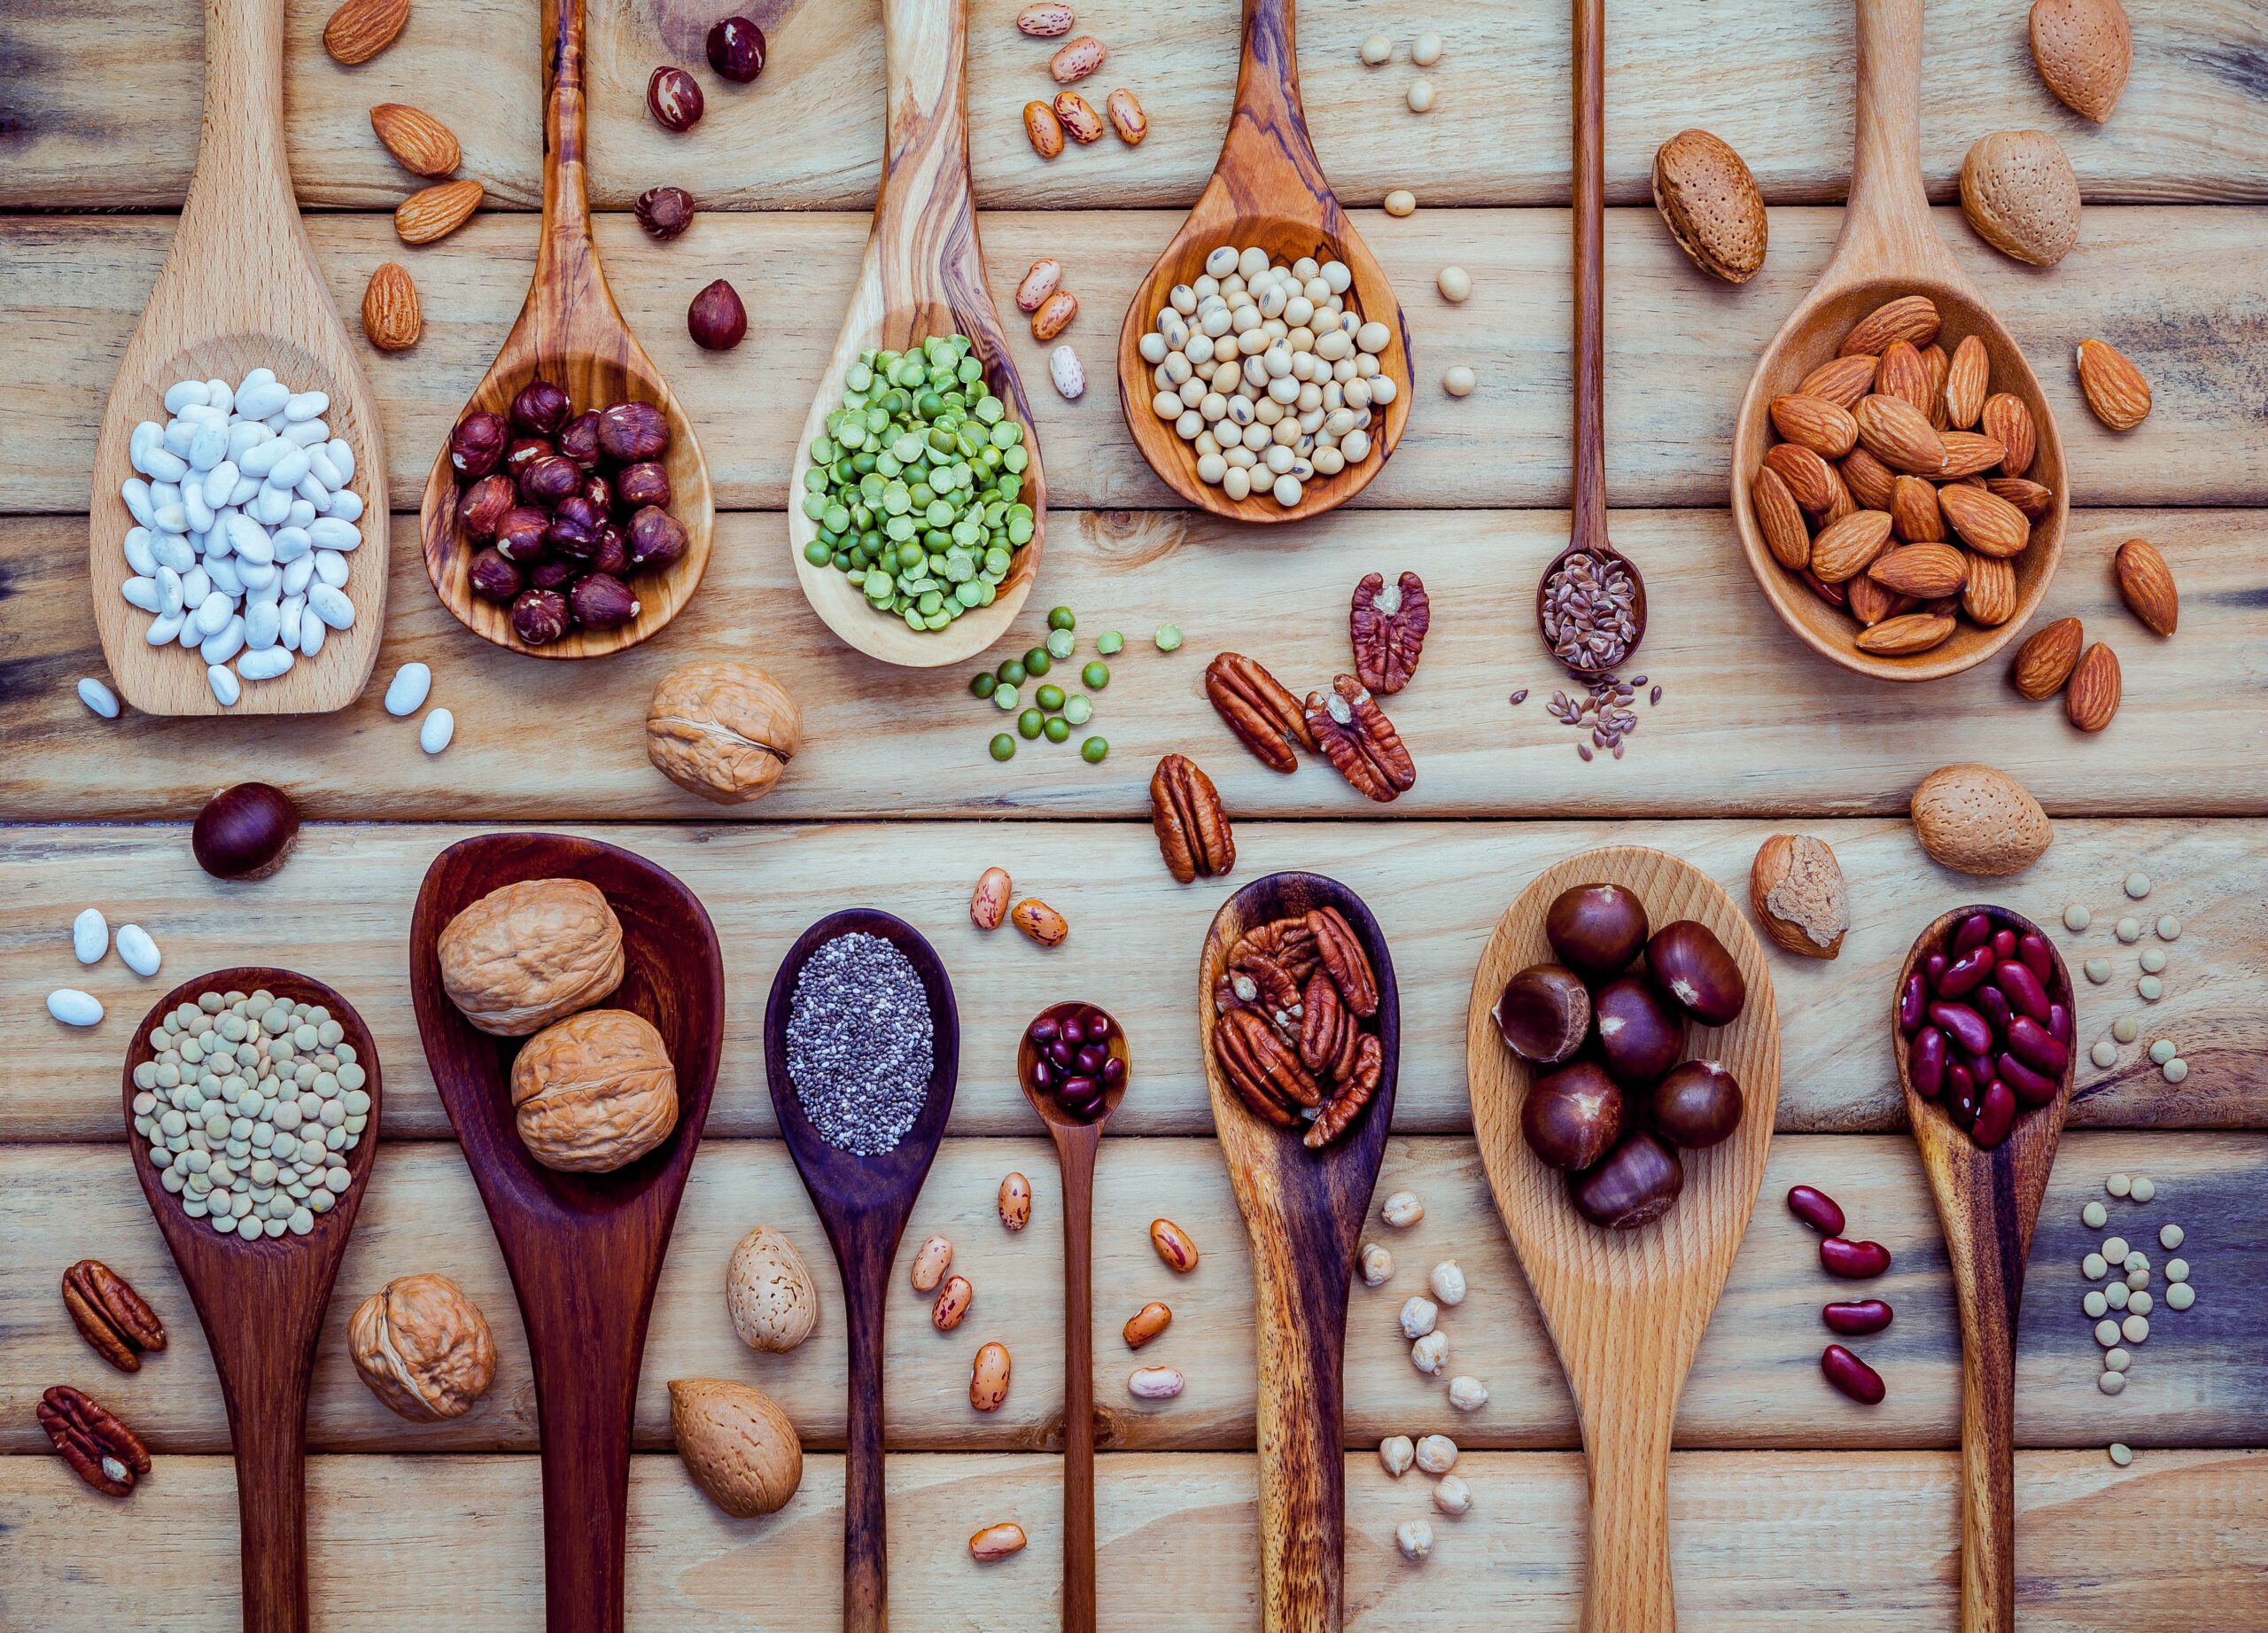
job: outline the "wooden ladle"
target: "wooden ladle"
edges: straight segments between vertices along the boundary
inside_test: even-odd
[[[556,641],[531,647],[515,634],[509,604],[476,595],[468,578],[479,547],[464,536],[456,520],[460,492],[446,439],[436,458],[421,505],[420,532],[426,567],[440,601],[467,627],[499,646],[547,658],[600,657],[634,646],[664,628],[694,594],[704,573],[711,546],[714,503],[706,463],[689,419],[630,330],[612,296],[592,237],[584,155],[586,121],[584,0],[542,0],[540,30],[549,80],[545,100],[542,222],[536,267],[526,300],[504,345],[462,411],[508,415],[516,393],[539,377],[564,388],[577,414],[627,400],[654,404],[667,417],[671,439],[664,459],[671,490],[670,511],[689,534],[686,554],[664,570],[635,573],[630,581],[641,610],[631,621],[609,630],[576,627]]]
[[[1924,680],[1955,673],[1991,658],[2016,636],[2038,609],[2060,558],[2069,513],[2069,478],[2052,410],[2018,346],[1958,267],[1933,226],[1920,169],[1919,118],[1923,0],[1857,0],[1858,80],[1855,150],[1849,204],[1829,264],[1765,350],[1740,408],[1734,446],[1731,502],[1736,526],[1751,570],[1781,618],[1806,644],[1847,669],[1890,680]],[[1938,342],[1950,353],[1961,337],[1977,335],[1989,355],[1991,391],[2017,395],[2031,415],[2038,449],[2026,476],[2053,490],[2052,509],[2031,523],[2029,546],[2015,561],[2018,599],[2013,617],[1992,627],[1961,620],[1943,643],[1912,657],[1877,657],[1855,648],[1856,624],[1845,610],[1827,603],[1772,556],[1754,515],[1750,488],[1767,447],[1777,439],[1768,413],[1773,398],[1792,391],[1809,371],[1833,358],[1846,334],[1865,315],[1891,299],[1917,293],[1937,304],[1943,323]]]
[[[1608,508],[1604,471],[1603,206],[1604,183],[1603,0],[1573,0],[1573,482],[1570,544],[1546,566],[1536,590],[1540,635],[1554,575],[1577,556],[1601,562],[1608,572],[1627,571],[1634,589],[1631,614],[1635,632],[1610,662],[1603,653],[1553,657],[1577,675],[1595,679],[1613,673],[1634,654],[1645,632],[1647,611],[1643,580],[1638,568],[1611,544],[1607,533]]]
[[[1122,1072],[1116,1085],[1105,1090],[1100,1108],[1092,1118],[1082,1119],[1068,1113],[1055,1095],[1036,1085],[1034,1069],[1041,1055],[1028,1030],[1018,1045],[1018,1081],[1033,1109],[1046,1126],[1055,1147],[1062,1184],[1065,1276],[1064,1543],[1063,1633],[1094,1633],[1097,1614],[1091,1298],[1091,1228],[1094,1170],[1105,1123],[1122,1101],[1130,1080],[1130,1048],[1124,1029],[1101,1011],[1110,1023],[1105,1048]],[[1035,1019],[1062,1021],[1072,1014],[1099,1007],[1065,1001],[1052,1006]]]
[[[1317,160],[1305,124],[1296,58],[1294,0],[1244,0],[1242,53],[1232,117],[1215,169],[1200,199],[1131,300],[1122,325],[1117,360],[1122,412],[1138,447],[1153,470],[1184,502],[1230,520],[1264,523],[1296,521],[1333,510],[1365,488],[1392,455],[1408,421],[1412,395],[1408,326],[1389,280],[1343,213]],[[1209,251],[1223,245],[1261,246],[1278,261],[1338,259],[1353,274],[1348,302],[1367,320],[1386,323],[1393,335],[1379,362],[1397,393],[1371,427],[1374,453],[1338,474],[1308,481],[1298,503],[1285,508],[1261,490],[1241,502],[1198,478],[1192,448],[1152,407],[1158,390],[1138,347],[1175,286],[1195,280]]]
[[[845,909],[808,927],[792,945],[775,975],[765,1013],[766,1075],[781,1131],[835,1251],[843,1287],[849,1367],[845,1457],[844,1633],[882,1633],[888,1624],[883,1357],[886,1303],[894,1255],[949,1119],[957,1083],[960,1024],[951,981],[931,945],[908,923],[878,909]],[[882,937],[908,957],[922,982],[934,1029],[935,1063],[920,1113],[893,1150],[875,1157],[856,1155],[828,1144],[804,1110],[789,1070],[788,1030],[796,984],[808,960],[824,944],[853,932]]]
[[[1908,1038],[1896,1022],[1896,995],[1931,953],[1944,952],[1963,920],[1982,912],[2022,935],[2039,933],[2029,921],[2004,908],[1970,906],[1943,914],[1917,937],[1900,970],[1891,1010],[1894,1054],[1913,1133],[1944,1229],[1962,1337],[1961,1628],[1963,1633],[2013,1633],[2015,1611],[2013,1449],[2015,1347],[2023,1277],[2030,1245],[2067,1113],[2078,1053],[2073,1046],[2053,1100],[2021,1110],[2008,1138],[1994,1149],[1982,1149],[1938,1103],[1919,1094],[1911,1077]],[[2045,937],[2054,965],[2050,999],[2071,1006],[2074,991],[2068,968],[2051,938]]]
[[[1679,859],[1652,850],[1620,845],[1557,863],[1527,886],[1498,922],[1477,968],[1468,1014],[1468,1071],[1479,1149],[1513,1248],[1537,1301],[1574,1396],[1589,1475],[1589,1559],[1582,1624],[1585,1633],[1666,1633],[1674,1626],[1666,1504],[1671,1435],[1682,1385],[1744,1235],[1765,1169],[1780,1086],[1776,1001],[1763,953],[1740,910],[1714,882]],[[1534,1154],[1521,1135],[1520,1108],[1534,1075],[1503,1043],[1491,1012],[1512,974],[1554,958],[1542,929],[1549,906],[1565,889],[1592,883],[1619,883],[1639,896],[1655,929],[1687,918],[1707,926],[1735,960],[1746,983],[1745,1007],[1728,1028],[1689,1030],[1688,1057],[1719,1060],[1743,1087],[1744,1113],[1736,1131],[1715,1147],[1682,1153],[1684,1188],[1666,1215],[1635,1229],[1614,1231],[1588,1223],[1570,1203],[1564,1176]]]
[[[246,1633],[307,1633],[309,1620],[305,1473],[307,1404],[318,1340],[340,1263],[368,1185],[379,1136],[383,1096],[378,1057],[362,1019],[340,994],[319,981],[271,967],[242,967],[220,970],[183,983],[155,1005],[135,1030],[123,1072],[122,1094],[134,1170],[198,1313],[221,1388],[234,1450],[239,1511],[243,1621]],[[207,991],[251,992],[263,989],[284,999],[324,1007],[355,1048],[371,1103],[361,1139],[345,1154],[351,1183],[306,1235],[245,1240],[186,1214],[182,1198],[164,1190],[144,1140],[133,1131],[136,1068],[155,1057],[149,1038],[167,1014]]]
[[[414,908],[409,952],[414,1009],[428,1063],[501,1248],[526,1331],[538,1408],[542,1475],[547,1626],[551,1633],[622,1633],[627,1487],[637,1381],[652,1299],[687,1177],[706,1123],[721,1045],[725,995],[719,949],[709,918],[693,892],[669,873],[625,850],[592,839],[531,833],[500,833],[462,839],[429,866]],[[565,1172],[537,1163],[518,1135],[509,1085],[514,1060],[524,1041],[477,1030],[450,1000],[442,984],[436,943],[451,918],[508,883],[549,877],[586,881],[602,891],[622,927],[625,976],[603,1007],[633,1011],[660,1031],[675,1071],[679,1116],[668,1137],[655,1149],[613,1172]]]
[[[797,446],[789,485],[788,537],[800,584],[814,611],[850,647],[901,667],[932,667],[960,663],[994,643],[1008,628],[1029,592],[1044,555],[1047,494],[1032,415],[988,287],[968,173],[965,74],[967,0],[883,0],[889,117],[883,176],[857,285]],[[813,565],[804,553],[818,536],[818,525],[801,510],[812,442],[842,403],[845,377],[868,350],[905,350],[920,339],[959,332],[971,339],[991,390],[1021,428],[1029,457],[1021,499],[1033,512],[1033,531],[989,605],[971,610],[940,630],[919,632],[874,605],[833,564]]]
[[[1345,1487],[1342,1420],[1345,1329],[1355,1256],[1389,1132],[1397,1083],[1400,1035],[1398,985],[1383,931],[1359,896],[1336,880],[1309,872],[1268,875],[1236,892],[1216,913],[1203,945],[1197,984],[1200,1036],[1215,1126],[1250,1242],[1254,1276],[1262,1607],[1265,1633],[1336,1633],[1344,1622]],[[1380,994],[1374,1024],[1383,1050],[1384,1072],[1371,1102],[1340,1139],[1317,1151],[1305,1148],[1299,1132],[1262,1122],[1223,1075],[1214,1050],[1217,990],[1237,940],[1261,924],[1335,906],[1354,928],[1369,957]]]
[[[387,488],[379,418],[359,360],[301,223],[289,175],[283,116],[284,0],[206,0],[204,136],[171,250],[121,359],[94,452],[89,561],[96,624],[111,676],[128,704],[145,713],[175,715],[317,713],[337,710],[355,700],[368,681],[383,637],[387,586]],[[322,417],[354,452],[353,489],[362,497],[364,545],[349,555],[346,589],[358,615],[352,628],[330,634],[321,654],[279,678],[244,686],[238,703],[225,708],[212,693],[203,658],[175,645],[151,648],[144,637],[150,620],[122,600],[121,587],[131,575],[121,545],[132,522],[120,487],[132,475],[128,440],[138,422],[167,419],[162,397],[177,379],[223,377],[233,384],[260,365],[298,391],[322,390],[331,400]]]

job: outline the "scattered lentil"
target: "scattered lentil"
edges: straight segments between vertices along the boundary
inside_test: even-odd
[[[2082,1212],[2083,1222],[2088,1228],[2100,1229],[2107,1223],[2107,1209],[2100,1201],[2091,1201],[2084,1206]]]
[[[2091,913],[2085,906],[2076,903],[2068,905],[2063,912],[2063,921],[2067,929],[2075,933],[2085,930],[2092,921]]]
[[[2117,1060],[2117,1048],[2109,1040],[2098,1040],[2090,1050],[2090,1058],[2094,1065],[2106,1069],[2114,1065]],[[2102,1222],[2099,1218],[2093,1222],[2099,1225]]]
[[[2130,898],[2140,900],[2148,897],[2152,888],[2152,882],[2147,874],[2138,870],[2129,874],[2124,881],[2124,890]]]
[[[2151,1328],[2146,1316],[2130,1312],[2120,1324],[2118,1330],[2126,1341],[2132,1344],[2139,1344],[2147,1341]]]
[[[2116,1372],[2122,1372],[2127,1370],[2131,1363],[2131,1353],[2122,1347],[2114,1347],[2103,1356],[2103,1364],[2106,1370]]]
[[[2107,1314],[2109,1306],[2106,1295],[2100,1289],[2090,1289],[2083,1297],[2082,1305],[2084,1312],[2091,1318],[2101,1318]]]
[[[2152,1200],[2155,1194],[2155,1183],[2145,1176],[2135,1176],[2131,1183],[2130,1191],[2132,1200],[2139,1203],[2147,1203]]]
[[[1434,89],[1430,80],[1420,78],[1411,82],[1406,93],[1407,105],[1413,113],[1423,114],[1431,112],[1435,104],[1436,97]]]
[[[2108,982],[2112,973],[2109,960],[2099,957],[2086,960],[2083,967],[2085,974],[2091,982],[2096,984],[2102,984]]]
[[[1452,366],[1444,372],[1442,387],[1449,395],[1460,399],[1469,395],[1477,386],[1476,372],[1467,365],[1459,364]]]
[[[2186,1259],[2176,1257],[2169,1261],[2165,1267],[2165,1273],[2170,1283],[2179,1285],[2186,1282],[2190,1273],[2190,1266]],[[2179,1227],[2168,1227],[2176,1230]]]
[[[858,1155],[882,1155],[896,1148],[924,1106],[935,1062],[934,1023],[926,991],[912,960],[883,937],[855,931],[833,937],[816,949],[798,974],[791,999],[787,1032],[789,1074],[802,1108],[827,1144]]]
[[[2149,1270],[2149,1262],[2147,1255],[2139,1249],[2131,1249],[2123,1260],[2121,1267],[2127,1272]]]
[[[2091,1251],[2083,1257],[2081,1264],[2083,1277],[2091,1281],[2099,1280],[2108,1273],[2108,1262],[2103,1255]]]
[[[1393,42],[1384,34],[1375,34],[1363,40],[1360,51],[1360,58],[1366,65],[1376,66],[1385,64],[1392,58]]]
[[[2185,1239],[2185,1232],[2178,1224],[2169,1224],[2161,1228],[2159,1238],[2162,1247],[2170,1251],[2179,1248]],[[2172,1261],[2166,1267],[2170,1279],[2179,1279],[2171,1276]]]
[[[1383,206],[1387,215],[1405,218],[1414,213],[1418,204],[1414,193],[1408,190],[1399,189],[1389,191],[1384,198]]]
[[[2163,999],[2163,988],[2162,979],[2155,974],[2146,974],[2140,977],[2137,984],[2137,991],[2145,1001],[2155,1003]]]
[[[2139,1023],[2133,1016],[2120,1016],[2115,1020],[2112,1025],[2112,1032],[2115,1038],[2122,1044],[2134,1042],[2139,1034]]]
[[[2106,1191],[2111,1196],[2124,1198],[2129,1194],[2132,1186],[2132,1177],[2123,1172],[2116,1172],[2108,1177],[2103,1185]]]
[[[2111,1264],[2121,1264],[2130,1249],[2127,1242],[2122,1236],[2113,1236],[2105,1240],[2101,1249],[2101,1256]]]
[[[2120,1336],[2119,1324],[2106,1318],[2097,1323],[2094,1331],[2094,1335],[2100,1346],[2106,1349],[2115,1346]]]
[[[2106,1300],[2109,1309],[2124,1312],[2128,1307],[2131,1290],[2121,1281],[2111,1283],[2103,1289]]]
[[[2111,1463],[2123,1468],[2129,1466],[2133,1462],[2133,1452],[2123,1442],[2112,1442],[2108,1449],[2108,1455]]]
[[[2188,1283],[2185,1282],[2170,1287],[2166,1295],[2169,1307],[2175,1310],[2186,1310],[2194,1305],[2195,1296],[2194,1290]]]
[[[2147,1316],[2154,1306],[2150,1295],[2147,1291],[2137,1289],[2131,1292],[2127,1308],[2135,1316]]]
[[[2150,1045],[2148,1052],[2149,1058],[2155,1063],[2162,1065],[2173,1058],[2179,1051],[2171,1039],[2160,1038]]]
[[[2161,916],[2156,921],[2155,931],[2161,939],[2170,942],[2179,939],[2182,930],[2181,921],[2175,914],[2168,914]]]
[[[1160,626],[1153,636],[1153,642],[1157,649],[1162,652],[1171,652],[1179,649],[1184,642],[1183,633],[1177,625],[1166,624]]]
[[[1441,35],[1430,32],[1420,34],[1413,43],[1411,51],[1411,60],[1416,66],[1430,67],[1438,62],[1443,54],[1444,45]]]
[[[2167,963],[2167,955],[2161,947],[2146,947],[2139,956],[2140,965],[2143,971],[2149,974],[2158,974],[2163,971]]]
[[[2161,1069],[2163,1079],[2169,1084],[2177,1085],[2184,1081],[2188,1074],[2188,1068],[2185,1060],[2177,1057],[2164,1064]]]
[[[2115,1396],[2122,1392],[2127,1381],[2124,1373],[2106,1371],[2099,1376],[2098,1387],[2103,1394]]]
[[[2117,922],[2115,934],[2121,943],[2131,944],[2140,939],[2142,930],[2140,920],[2131,915],[2121,918]]]

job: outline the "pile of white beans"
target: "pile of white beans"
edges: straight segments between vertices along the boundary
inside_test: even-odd
[[[332,436],[322,416],[330,402],[322,391],[294,393],[267,368],[255,368],[233,387],[226,380],[181,380],[164,394],[169,422],[143,421],[130,435],[128,460],[138,475],[123,482],[120,493],[136,525],[124,535],[123,550],[134,574],[121,587],[126,601],[152,616],[144,637],[153,648],[175,643],[201,656],[214,695],[226,707],[239,701],[242,682],[277,678],[319,652],[329,632],[348,629],[354,620],[346,555],[360,545],[362,499],[350,486],[355,463],[350,445]]]
[[[1386,323],[1365,321],[1345,302],[1352,275],[1343,262],[1304,257],[1288,266],[1271,262],[1264,249],[1221,245],[1208,253],[1202,276],[1175,288],[1140,344],[1141,356],[1153,366],[1153,411],[1193,447],[1199,478],[1239,502],[1264,491],[1286,509],[1299,503],[1308,481],[1338,473],[1373,455],[1372,412],[1394,400],[1395,383],[1380,371],[1379,357],[1394,338]]]

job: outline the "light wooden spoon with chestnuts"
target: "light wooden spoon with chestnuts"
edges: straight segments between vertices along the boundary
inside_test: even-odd
[[[663,569],[633,573],[628,581],[639,610],[628,621],[612,628],[573,627],[557,639],[530,645],[515,632],[510,604],[477,594],[469,579],[479,547],[458,525],[461,489],[449,440],[440,448],[424,491],[419,526],[425,564],[440,601],[469,629],[500,646],[547,658],[601,657],[638,644],[664,628],[696,590],[711,551],[714,504],[707,467],[690,421],[625,323],[607,284],[592,237],[584,155],[586,121],[584,0],[542,0],[541,35],[548,81],[545,101],[542,221],[536,268],[526,300],[503,346],[459,416],[482,411],[509,417],[516,394],[538,378],[563,387],[576,415],[626,400],[654,405],[666,418],[670,438],[663,459],[670,487],[669,511],[688,535],[682,556]]]

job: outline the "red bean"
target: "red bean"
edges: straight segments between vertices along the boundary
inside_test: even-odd
[[[2042,1073],[2059,1079],[2069,1061],[2069,1050],[2043,1027],[2028,1017],[2018,1017],[2008,1029],[2008,1047],[2018,1058]]]
[[[1886,1388],[1881,1375],[1844,1346],[1830,1343],[1821,1352],[1821,1367],[1830,1384],[1845,1396],[1863,1404],[1878,1404],[1886,1396]]]
[[[1995,960],[1990,947],[1978,947],[1955,960],[1946,969],[1936,987],[1937,996],[1948,999],[1962,999],[1980,986],[1992,971]]]
[[[1968,1064],[1956,1064],[1948,1069],[1946,1102],[1948,1113],[1960,1126],[1966,1128],[1972,1123],[1976,1113],[1977,1088],[1975,1074]]]
[[[2074,1027],[2071,1009],[2064,1004],[2050,1002],[2048,1027],[2051,1036],[2068,1048],[2073,1041]]]
[[[1899,1024],[1903,1033],[1909,1037],[1913,1036],[1922,1025],[1929,992],[1922,973],[1917,970],[1909,976],[1900,995],[1898,1014]]]
[[[2014,929],[2003,928],[1995,931],[1992,943],[1996,956],[2001,960],[2014,959],[2017,951],[2017,937]]]
[[[1944,1088],[1947,1061],[1946,1035],[1935,1027],[1926,1027],[1914,1040],[1909,1051],[1909,1074],[1915,1092],[1925,1098],[1937,1099]]]
[[[2006,995],[1997,986],[1987,984],[1977,989],[1972,995],[1972,1004],[1985,1018],[1995,1038],[2005,1037],[2015,1013]]]
[[[1996,1076],[2011,1088],[2021,1100],[2036,1105],[2044,1104],[2054,1099],[2060,1086],[2056,1081],[2035,1071],[2010,1053],[2004,1052],[1998,1057]]]
[[[1990,918],[1982,912],[1969,915],[1957,929],[1951,951],[1953,956],[1957,956],[1972,949],[1988,944],[1992,936],[1992,927]]]
[[[1992,1046],[1992,1030],[1984,1016],[1975,1009],[1961,1003],[1938,1002],[1930,1005],[1929,1017],[1969,1054],[1984,1054],[1989,1053]]]
[[[1822,1319],[1831,1330],[1845,1335],[1864,1335],[1880,1331],[1891,1325],[1893,1318],[1892,1306],[1878,1298],[1860,1301],[1831,1303],[1822,1307]]]
[[[1980,1148],[1992,1149],[2004,1142],[2012,1129],[2017,1108],[2016,1097],[2005,1081],[1996,1078],[1988,1084],[1979,1101],[1977,1116],[1970,1131],[1972,1138]]]
[[[1994,982],[2016,1010],[2045,1025],[2050,1020],[2050,1004],[2044,986],[2027,966],[2016,960],[1997,964],[1993,976]]]
[[[2054,960],[2052,953],[2045,938],[2035,933],[2026,933],[2018,941],[2018,957],[2044,987],[2053,978]]]
[[[1871,1241],[1852,1241],[1838,1235],[1823,1240],[1819,1246],[1822,1267],[1829,1274],[1845,1279],[1868,1279],[1884,1274],[1890,1267],[1892,1256],[1881,1244]]]
[[[1828,1237],[1839,1237],[1845,1225],[1845,1211],[1825,1193],[1806,1185],[1796,1185],[1788,1193],[1787,1202],[1790,1211],[1806,1225]]]
[[[1949,964],[1948,956],[1941,952],[1930,954],[1925,960],[1922,968],[1922,972],[1933,990],[1937,981],[1941,979]]]

